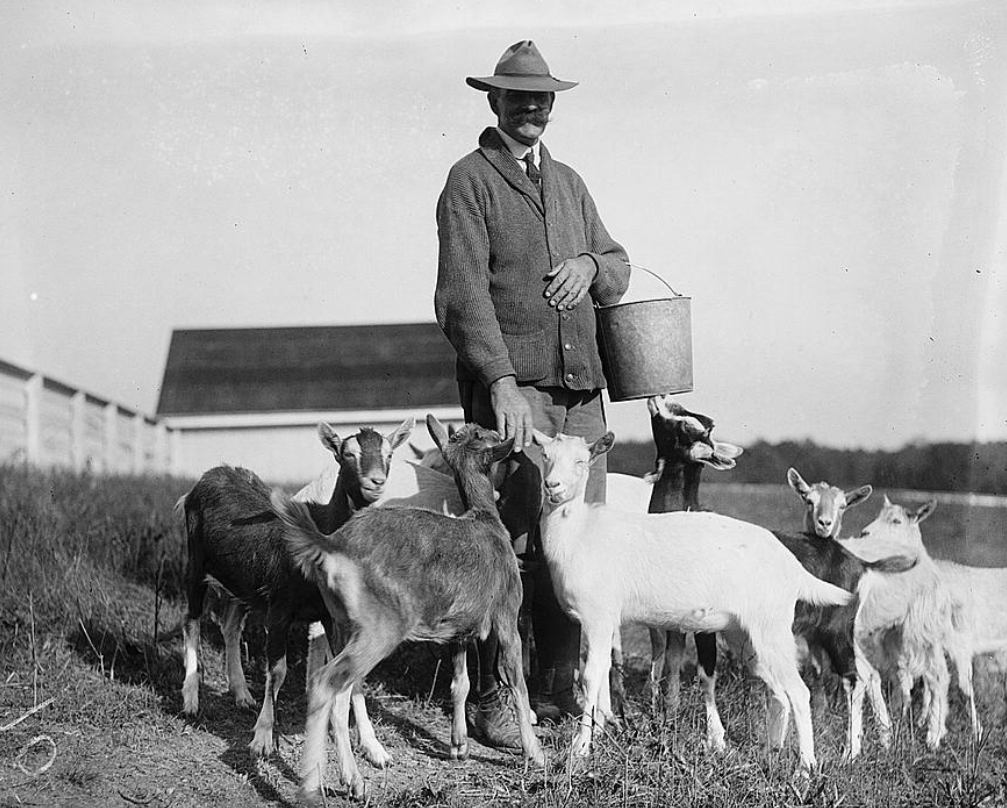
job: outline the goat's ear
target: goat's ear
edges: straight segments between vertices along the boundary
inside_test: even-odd
[[[415,420],[411,415],[393,432],[384,436],[389,442],[393,450],[399,446],[410,436],[415,424]]]
[[[612,432],[606,432],[606,434],[590,445],[590,454],[592,462],[596,458],[608,452],[613,446],[616,438]]]
[[[494,463],[498,462],[506,458],[512,453],[514,446],[514,438],[510,438],[492,447],[491,452],[491,462]]]
[[[533,429],[532,435],[534,443],[539,447],[543,447],[551,443],[554,439],[537,429]]]
[[[718,441],[713,441],[713,454],[710,465],[719,470],[728,470],[736,466],[735,458],[739,457],[745,451],[740,447],[729,443]]]
[[[318,435],[321,442],[338,460],[341,456],[342,444],[342,440],[327,422],[319,422],[317,429]]]
[[[917,510],[912,516],[913,520],[917,523],[922,522],[931,515],[937,506],[936,500],[931,499]]]
[[[412,451],[416,460],[422,460],[426,454],[424,452],[413,444],[409,443],[409,447]]]
[[[787,480],[790,487],[803,498],[810,491],[810,487],[794,467],[790,467],[787,472]]]
[[[873,489],[871,485],[865,485],[851,491],[844,492],[847,502],[847,507],[851,507],[865,501],[871,496]]]
[[[441,422],[432,414],[426,415],[426,422],[429,433],[440,451],[443,453],[449,442],[449,437],[447,431]]]

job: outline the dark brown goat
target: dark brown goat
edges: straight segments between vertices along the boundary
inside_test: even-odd
[[[307,581],[290,559],[283,539],[282,525],[270,508],[271,490],[252,471],[221,465],[206,472],[189,493],[178,502],[184,509],[188,543],[188,611],[183,626],[186,671],[182,691],[184,712],[193,716],[199,709],[198,652],[201,620],[209,577],[219,584],[228,595],[222,624],[229,689],[240,706],[254,706],[240,662],[240,637],[249,610],[265,611],[267,663],[265,693],[250,749],[261,756],[273,752],[274,702],[286,676],[286,643],[292,620],[321,621],[331,635],[331,620],[315,584]],[[368,427],[344,441],[326,424],[319,424],[319,437],[341,468],[330,502],[305,505],[315,523],[330,531],[345,523],[355,512],[378,499],[384,487],[393,450],[407,439],[414,425],[411,417],[386,437]],[[387,754],[361,736],[370,757],[387,763]]]
[[[713,420],[705,415],[689,411],[666,395],[649,398],[648,405],[657,455],[654,472],[647,477],[654,482],[648,513],[703,510],[699,498],[700,479],[704,468],[726,470],[735,467],[735,458],[742,454],[742,448],[712,439]],[[655,710],[663,705],[671,715],[677,711],[679,696],[679,671],[684,650],[685,635],[681,632],[650,628],[652,659],[650,676],[652,705]],[[695,639],[699,672],[704,688],[708,719],[708,743],[715,748],[724,748],[724,732],[715,703],[715,684],[717,649],[716,634],[695,633]]]
[[[365,787],[349,746],[348,715],[350,690],[405,640],[451,643],[454,651],[452,758],[465,758],[468,752],[464,707],[469,688],[465,642],[494,633],[499,641],[501,675],[516,694],[516,712],[525,756],[538,765],[545,761],[530,724],[528,696],[521,666],[521,645],[517,625],[522,593],[516,556],[497,510],[491,480],[494,465],[512,452],[513,441],[500,442],[498,434],[469,423],[450,437],[434,416],[427,416],[428,429],[454,473],[467,509],[459,518],[419,508],[372,508],[360,513],[329,537],[318,531],[304,506],[275,493],[272,507],[285,522],[288,548],[303,573],[316,581],[334,620],[345,625],[349,640],[317,674],[312,683],[301,766],[302,794],[309,800],[319,800],[325,760],[326,729],[331,714],[342,778],[354,797],[364,797]]]

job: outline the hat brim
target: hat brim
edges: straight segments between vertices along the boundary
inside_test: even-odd
[[[500,89],[530,92],[556,92],[570,89],[578,85],[578,82],[562,81],[549,76],[534,75],[530,76],[508,75],[504,74],[485,77],[467,77],[466,82],[470,87],[482,91],[488,91],[492,89]]]

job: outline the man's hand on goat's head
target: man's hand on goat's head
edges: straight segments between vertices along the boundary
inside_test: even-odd
[[[496,418],[498,432],[504,440],[514,439],[514,452],[519,452],[531,444],[533,426],[531,409],[527,401],[518,389],[514,376],[505,376],[495,381],[490,387],[491,404]]]
[[[589,255],[581,255],[574,258],[567,259],[551,270],[545,277],[551,280],[543,294],[558,311],[575,308],[586,296],[598,271],[595,261]]]

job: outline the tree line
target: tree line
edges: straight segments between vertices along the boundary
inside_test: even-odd
[[[794,466],[809,483],[824,480],[844,488],[869,483],[876,487],[933,491],[966,492],[1007,495],[1007,442],[911,444],[894,451],[830,448],[805,440],[774,443],[759,441],[745,447],[735,469],[716,474],[716,482],[785,484],[787,469]],[[609,470],[639,476],[653,469],[655,453],[653,444],[648,442],[617,443],[609,456]]]

